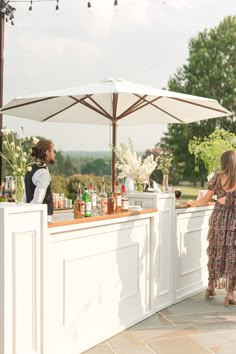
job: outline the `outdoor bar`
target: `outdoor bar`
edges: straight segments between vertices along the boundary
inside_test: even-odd
[[[52,224],[47,224],[47,213],[45,205],[6,203],[0,203],[0,309],[0,354],[65,354],[80,353],[150,316],[163,308],[180,301],[196,293],[207,285],[206,257],[206,239],[209,217],[213,207],[209,206],[196,208],[176,208],[174,193],[129,193],[129,200],[143,206],[143,210],[123,212],[117,214],[73,220],[73,214],[56,214]]]

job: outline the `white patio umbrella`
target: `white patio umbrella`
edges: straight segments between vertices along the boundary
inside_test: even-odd
[[[118,125],[141,125],[171,123],[188,123],[213,118],[230,116],[232,113],[226,109],[215,100],[213,99],[183,94],[155,88],[122,80],[108,79],[102,82],[94,83],[71,88],[34,94],[22,97],[15,98],[1,108],[0,112],[4,114],[16,116],[41,122],[76,123],[84,124],[105,125],[110,124],[112,127],[112,146],[116,147],[116,133]],[[114,187],[116,157],[113,149],[112,156],[112,184]]]

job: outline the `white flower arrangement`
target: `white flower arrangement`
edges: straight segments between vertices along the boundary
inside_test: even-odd
[[[34,145],[38,142],[38,139],[34,137],[17,138],[13,131],[9,129],[1,129],[3,137],[3,146],[7,152],[7,157],[0,151],[0,156],[5,159],[12,169],[13,173],[13,176],[24,176],[26,172],[31,170],[33,168],[30,166],[33,162],[30,162],[31,158],[31,153],[30,149],[25,146],[26,142],[30,143]],[[23,151],[25,147],[26,151]]]
[[[121,142],[120,146],[115,148],[116,158],[117,156],[118,161],[116,164],[117,169],[121,171],[118,175],[118,178],[122,179],[128,177],[132,178],[134,182],[135,181],[139,181],[141,183],[148,183],[149,177],[156,167],[157,163],[154,159],[154,155],[152,154],[147,157],[143,159],[137,156],[134,146],[130,138],[127,145]]]

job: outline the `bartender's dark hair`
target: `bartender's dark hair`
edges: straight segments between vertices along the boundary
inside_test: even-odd
[[[42,161],[45,162],[46,158],[46,151],[51,149],[51,148],[53,144],[54,143],[50,140],[42,139],[37,142],[37,143],[33,148],[32,146],[32,151],[31,156],[34,157],[34,158]]]

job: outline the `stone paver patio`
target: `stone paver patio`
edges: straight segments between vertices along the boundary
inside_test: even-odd
[[[217,290],[217,296],[206,301],[204,297],[204,291],[177,304],[171,306],[157,313],[151,317],[143,321],[83,353],[84,354],[150,354],[154,353],[159,354],[205,354],[209,353],[224,354],[236,354],[236,306],[231,305],[228,308],[223,306],[225,290]]]

